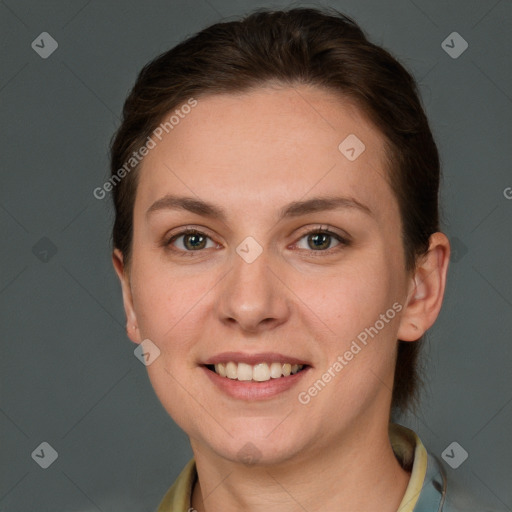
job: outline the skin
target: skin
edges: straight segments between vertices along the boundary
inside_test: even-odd
[[[270,511],[369,510],[396,511],[411,476],[399,466],[390,446],[388,428],[397,339],[414,342],[434,323],[442,304],[449,256],[449,241],[441,232],[431,236],[430,250],[413,273],[406,272],[398,203],[386,179],[383,135],[352,104],[316,87],[265,87],[240,95],[217,95],[198,98],[198,105],[143,159],[134,210],[133,252],[129,267],[124,267],[122,254],[115,249],[112,260],[122,285],[128,335],[135,344],[149,337],[162,353],[147,369],[153,388],[168,413],[189,436],[200,477],[192,495],[192,505],[198,512],[224,510]],[[213,385],[200,364],[208,358],[224,351],[278,352],[308,361],[311,367],[297,386],[273,398],[259,402],[229,398]],[[308,389],[350,346],[359,333],[376,322],[396,302],[403,308],[306,406],[297,401],[297,394]],[[353,207],[316,212],[279,220],[278,211],[290,202],[328,195],[348,197],[368,207],[372,213]],[[226,211],[225,221],[182,210],[164,209],[145,214],[154,202],[170,193],[212,202]],[[326,226],[351,239],[349,244],[339,243],[333,236],[329,249],[316,249],[305,232]],[[209,236],[205,249],[193,251],[182,236],[166,247],[165,242],[186,227],[194,227]],[[350,134],[355,134],[367,147],[355,161],[349,161],[337,147]],[[249,235],[261,245],[262,254],[249,264],[236,253],[237,246]],[[247,442],[257,447],[257,463],[248,466],[241,460],[240,451]]]

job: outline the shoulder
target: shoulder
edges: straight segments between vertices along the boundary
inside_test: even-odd
[[[425,492],[425,504],[427,508],[415,508],[413,512],[424,512],[428,511],[443,512],[506,512],[505,509],[499,509],[489,506],[482,502],[480,498],[473,494],[468,489],[449,477],[440,460],[428,452],[428,467],[422,493]],[[438,508],[428,508],[434,504],[438,504]]]
[[[194,457],[186,465],[170,488],[168,489],[155,512],[188,512],[193,510],[190,506],[192,490],[197,476],[197,474]]]
[[[445,504],[442,510],[444,512],[506,512],[504,508],[497,508],[487,504],[465,487],[461,485],[457,482],[448,478]]]
[[[427,451],[420,438],[413,430],[398,424],[390,424],[389,432],[391,444],[394,452],[403,467],[411,472],[411,477],[403,499],[399,508],[399,512],[508,512],[503,508],[498,508],[487,505],[456,480],[451,478],[450,471],[439,458]]]

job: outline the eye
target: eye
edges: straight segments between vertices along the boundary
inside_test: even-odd
[[[299,249],[308,251],[330,253],[345,246],[350,245],[350,240],[343,236],[327,228],[320,227],[315,229],[308,231],[301,236],[298,243],[296,244]],[[191,255],[195,252],[200,252],[204,249],[217,247],[217,245],[208,235],[196,229],[190,228],[177,233],[163,243],[172,250],[185,255]],[[305,241],[306,247],[302,241]]]
[[[311,230],[302,235],[301,240],[305,239],[307,246],[298,247],[301,249],[309,250],[317,252],[328,252],[329,249],[340,249],[344,246],[349,245],[349,241],[339,234],[325,228],[316,228],[318,229]]]
[[[213,247],[215,247],[215,243],[203,232],[193,229],[187,229],[171,237],[166,243],[167,246],[173,246],[171,249],[184,252],[192,252]],[[211,246],[207,246],[208,240],[211,242]]]

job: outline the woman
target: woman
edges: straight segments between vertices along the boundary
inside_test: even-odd
[[[461,503],[472,499],[453,492],[437,460],[427,452],[416,433],[390,422],[390,413],[413,405],[418,384],[416,365],[421,337],[438,317],[445,288],[450,249],[447,237],[438,230],[439,156],[412,77],[386,51],[370,43],[353,21],[343,15],[310,9],[295,9],[284,12],[258,12],[240,21],[213,25],[146,65],[124,105],[122,124],[112,144],[112,183],[115,211],[113,264],[121,282],[129,338],[140,345],[155,392],[174,421],[188,434],[194,456],[160,503],[159,511],[293,511],[297,510],[378,511],[470,510]]]

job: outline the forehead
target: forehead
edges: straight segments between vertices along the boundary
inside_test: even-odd
[[[316,196],[336,192],[388,209],[394,198],[386,179],[384,138],[353,103],[326,90],[310,87],[300,86],[275,88],[268,87],[241,94],[210,95],[198,98],[196,106],[180,116],[178,123],[162,135],[160,140],[154,138],[156,145],[144,159],[140,171],[135,210],[146,208],[166,193],[181,194],[206,198],[215,203],[228,204],[233,207],[256,208],[277,206],[311,194]]]

